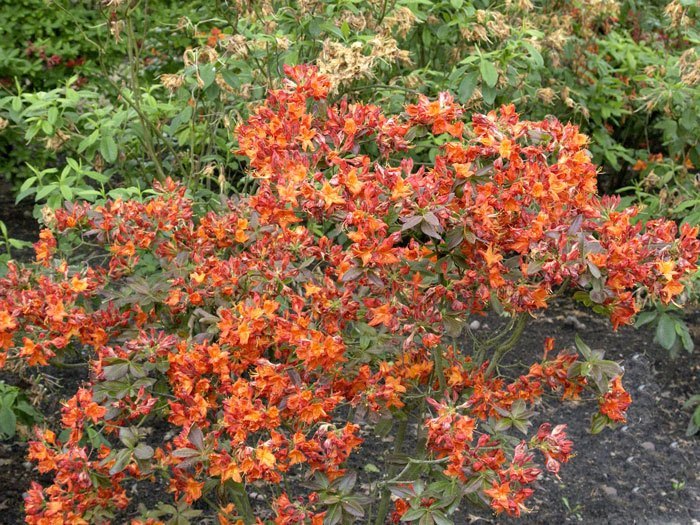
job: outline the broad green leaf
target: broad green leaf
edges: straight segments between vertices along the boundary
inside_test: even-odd
[[[16,427],[16,417],[14,413],[9,406],[3,405],[0,409],[0,433],[10,438],[15,435]]]
[[[635,328],[641,327],[655,320],[658,315],[656,311],[645,311],[638,315],[634,324]]]
[[[200,66],[198,71],[199,77],[203,84],[200,89],[207,89],[214,81],[216,77],[216,71],[214,65],[210,63],[207,63]]]
[[[103,135],[100,142],[100,152],[105,161],[109,163],[113,163],[116,161],[118,153],[118,148],[116,143],[111,135]]]
[[[656,330],[656,338],[659,344],[665,349],[670,350],[674,345],[677,336],[675,328],[675,322],[671,317],[666,314],[662,314],[659,320],[659,323]]]
[[[498,79],[498,73],[494,64],[486,59],[482,58],[480,65],[480,70],[481,76],[484,81],[486,85],[493,88],[496,84]]]
[[[458,92],[458,99],[461,103],[465,103],[469,100],[473,93],[478,83],[479,77],[479,73],[475,71],[469,73],[464,75],[459,85]]]

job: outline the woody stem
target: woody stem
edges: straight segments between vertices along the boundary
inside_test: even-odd
[[[484,376],[488,377],[495,371],[502,357],[516,345],[522,335],[523,332],[526,325],[526,315],[522,314],[517,318],[515,326],[512,333],[508,339],[498,346],[493,355],[490,361],[487,369]]]
[[[375,521],[374,520],[375,525],[384,525],[389,508],[390,500],[390,492],[388,488],[384,486],[381,493],[381,497]],[[399,421],[396,436],[394,442],[394,455],[397,456],[401,454],[408,426],[408,417]],[[390,479],[396,476],[398,469],[398,465],[392,465],[389,470],[387,477]]]

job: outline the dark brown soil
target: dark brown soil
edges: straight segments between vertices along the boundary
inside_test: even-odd
[[[26,460],[27,446],[25,440],[17,439],[13,441],[0,441],[0,525],[12,525],[24,523],[22,507],[23,494],[29,487],[32,480],[50,484],[51,478],[40,476],[32,464]],[[47,367],[41,370],[41,376],[31,378],[24,371],[21,376],[0,370],[0,381],[37,392],[35,385],[39,384],[44,392],[39,403],[39,411],[46,416],[46,420],[54,430],[59,426],[61,403],[74,394],[82,382],[87,379],[87,367],[61,369]],[[21,434],[27,434],[31,429],[19,429]]]
[[[10,239],[11,238],[34,243],[38,240],[38,223],[33,217],[33,201],[29,198],[18,205],[15,205],[15,193],[8,182],[0,176],[0,220],[6,225]],[[27,259],[33,255],[31,248],[19,250],[13,249],[12,256],[18,259]]]
[[[634,402],[628,412],[628,423],[614,430],[607,429],[595,436],[588,433],[590,416],[596,409],[589,403],[563,405],[557,402],[541,407],[539,419],[557,424],[567,423],[570,436],[575,444],[576,457],[561,468],[560,480],[547,475],[530,501],[533,512],[518,522],[532,524],[550,524],[566,522],[605,524],[700,524],[700,438],[684,436],[690,416],[681,407],[691,395],[700,392],[700,360],[697,352],[671,360],[665,351],[653,342],[653,336],[649,331],[625,328],[613,333],[609,322],[585,310],[566,311],[560,308],[531,323],[515,357],[528,361],[541,350],[545,336],[556,337],[558,348],[572,345],[576,331],[592,348],[605,350],[607,359],[621,361],[625,369],[624,383],[630,391]],[[699,341],[700,311],[694,310],[686,319],[693,329],[694,340]],[[487,518],[479,512],[478,523],[509,523],[517,520]]]

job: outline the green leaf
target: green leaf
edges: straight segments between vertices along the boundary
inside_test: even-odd
[[[109,181],[110,177],[109,176],[99,172],[93,171],[89,170],[91,171],[86,171],[82,174],[93,180],[102,184],[103,184]]]
[[[656,340],[664,349],[670,350],[674,345],[677,336],[675,328],[675,322],[671,317],[666,314],[662,314],[659,320],[659,323],[656,330]]]
[[[109,471],[109,475],[113,476],[124,470],[127,467],[131,460],[131,450],[127,449],[124,449],[119,451],[116,455],[115,462]]]
[[[28,196],[33,194],[36,193],[37,189],[32,187],[18,193],[15,202],[18,203],[20,202]]]
[[[99,136],[99,130],[94,130],[91,134],[80,142],[77,149],[78,153],[81,153],[94,144],[98,140]]]
[[[336,36],[341,39],[345,38],[343,33],[341,29],[337,27],[334,23],[330,21],[326,21],[321,25],[321,29]]]
[[[491,87],[495,87],[498,79],[498,73],[494,64],[487,60],[483,58],[480,64],[480,70],[481,76],[487,86]]]
[[[432,513],[432,516],[436,524],[437,525],[454,525],[454,522],[446,517],[442,512],[437,511]]]
[[[38,189],[35,199],[37,202],[45,198],[52,193],[57,189],[58,185],[57,183],[53,183]]]
[[[655,320],[658,315],[656,311],[645,311],[638,315],[635,322],[634,327],[639,328]]]
[[[324,525],[335,525],[339,523],[342,518],[342,509],[339,503],[334,505],[331,505],[326,514],[323,521]]]
[[[679,333],[683,347],[687,352],[692,352],[694,349],[694,343],[690,334],[687,328],[684,324]]]
[[[575,336],[575,344],[578,350],[579,350],[586,360],[590,360],[592,356],[592,351],[590,347],[582,340],[577,333]]]
[[[8,438],[12,438],[15,434],[16,428],[16,417],[14,413],[9,406],[3,405],[0,409],[0,433]]]
[[[207,63],[200,66],[198,71],[199,77],[203,83],[200,89],[207,89],[214,81],[216,77],[216,71],[214,65],[210,63]]]
[[[112,135],[103,135],[100,142],[100,152],[105,161],[109,163],[113,163],[117,160],[118,150],[117,145]]]
[[[119,363],[107,366],[105,366],[103,370],[105,377],[108,381],[115,381],[122,378],[128,373],[129,367],[129,362],[119,362]]]
[[[410,521],[414,521],[419,519],[423,517],[426,513],[428,509],[420,507],[421,508],[411,508],[406,511],[401,518],[402,522]]]
[[[356,518],[360,518],[364,517],[365,512],[363,507],[360,502],[353,500],[347,500],[342,503],[343,510]]]
[[[352,489],[356,483],[357,479],[357,474],[355,471],[351,471],[336,482],[339,490],[344,493],[349,493]]]
[[[138,433],[134,429],[127,427],[121,427],[119,430],[119,437],[121,441],[126,447],[133,448],[135,447],[138,441]]]
[[[528,52],[531,58],[534,65],[539,68],[543,66],[544,64],[543,58],[541,53],[529,42],[523,39],[522,44]]]
[[[51,106],[53,107],[50,107],[47,114],[47,118],[48,122],[52,125],[55,125],[58,118],[58,110],[55,106]]]
[[[315,39],[319,37],[322,33],[324,24],[322,19],[318,18],[313,18],[308,25],[308,31],[310,36]]]
[[[60,191],[62,195],[66,201],[71,201],[73,197],[73,193],[71,189],[68,185],[63,185],[63,184],[59,186]]]
[[[482,88],[482,95],[484,102],[487,106],[490,106],[494,103],[497,93],[496,87],[492,87],[485,85]]]
[[[150,446],[141,442],[140,444],[135,447],[134,452],[134,456],[138,459],[143,460],[147,460],[153,457],[154,453],[154,449]]]
[[[363,470],[366,472],[371,473],[379,473],[380,469],[374,464],[372,463],[368,463],[363,466]]]
[[[597,413],[592,416],[591,422],[590,433],[594,435],[600,433],[607,425],[608,427],[609,421],[605,415]]]
[[[419,525],[434,525],[434,521],[431,512],[426,512],[421,518],[419,521]]]
[[[477,85],[479,78],[479,72],[473,71],[463,77],[459,85],[458,92],[458,99],[461,103],[465,103],[469,100],[473,93]]]

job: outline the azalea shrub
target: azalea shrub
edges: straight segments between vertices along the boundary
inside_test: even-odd
[[[622,384],[623,368],[577,338],[576,350],[559,347],[553,339],[519,372],[499,367],[508,351],[515,347],[528,319],[558,297],[579,299],[610,319],[614,328],[630,323],[646,305],[680,303],[700,252],[697,229],[663,220],[635,222],[636,208],[618,209],[618,199],[596,195],[596,169],[579,128],[552,118],[539,122],[521,121],[513,106],[466,118],[463,108],[446,92],[434,100],[422,97],[394,115],[371,104],[329,103],[329,79],[310,66],[296,66],[236,130],[239,153],[247,159],[250,191],[204,206],[183,185],[167,178],[141,198],[70,204],[46,214],[33,265],[10,264],[0,283],[0,342],[2,362],[23,361],[34,367],[60,362],[71,352],[89,360],[90,378],[63,406],[60,429],[37,428],[28,455],[47,483],[34,482],[25,499],[27,523],[195,523],[204,515],[216,515],[220,523],[452,523],[460,506],[485,504],[497,513],[519,516],[545,471],[557,476],[574,451],[563,421],[534,423],[534,408],[545,395],[590,400],[593,432],[623,421],[631,399]],[[417,140],[442,144],[433,163],[415,164],[410,153]],[[502,328],[486,336],[469,328],[470,321],[489,312],[502,317]],[[150,509],[129,500],[132,486],[153,487],[163,502]],[[391,446],[384,451],[380,436],[390,436]]]

